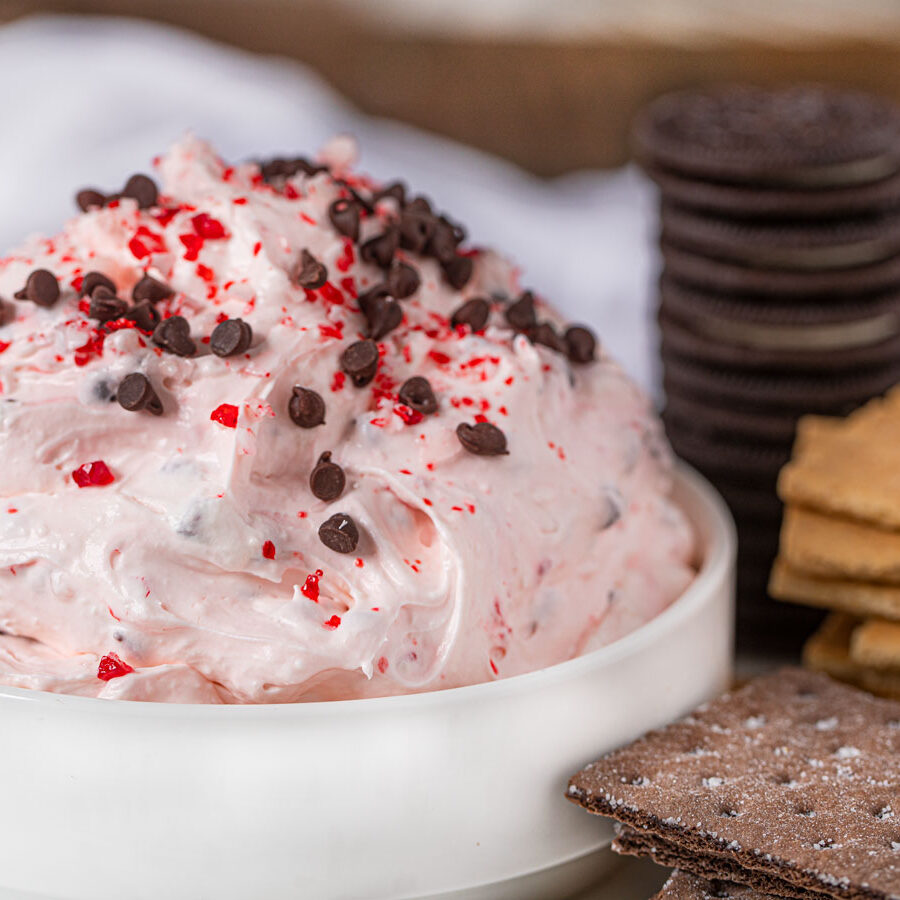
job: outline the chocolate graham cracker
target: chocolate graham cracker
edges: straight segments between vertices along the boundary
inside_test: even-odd
[[[682,721],[656,731],[590,765],[571,779],[567,797],[592,812],[613,817],[625,826],[617,840],[619,851],[647,855],[697,876],[736,882],[775,896],[803,900],[827,897],[849,900],[897,900],[900,896],[900,826],[893,807],[900,806],[900,703],[875,698],[814,672],[787,668],[761,678],[702,707]]]
[[[749,887],[721,881],[708,881],[676,869],[672,874],[662,889],[652,900],[771,900],[771,895],[763,894]]]

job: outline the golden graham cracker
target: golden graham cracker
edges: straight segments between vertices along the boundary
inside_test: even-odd
[[[808,667],[825,673],[839,680],[862,688],[874,694],[893,699],[900,699],[900,670],[871,668],[860,664],[851,657],[851,647],[854,635],[861,622],[854,617],[841,614],[831,614],[820,628],[806,643],[803,653],[804,664]]]
[[[786,507],[781,532],[780,548],[781,556],[791,568],[818,577],[880,582],[900,585],[900,532],[884,530],[868,524],[828,515],[797,507]]]
[[[870,522],[884,528],[900,528],[900,389],[894,387],[886,397],[872,400],[839,424],[822,418],[802,422],[793,458],[782,470],[778,480],[778,494],[785,503],[805,506],[815,510]]]
[[[859,665],[884,670],[892,670],[900,680],[900,622],[893,622],[877,619],[871,619],[863,622],[853,629],[850,644],[850,655],[852,660]]]
[[[769,583],[769,593],[777,599],[822,608],[836,610],[863,617],[868,616],[900,621],[900,586],[877,584],[869,582],[817,577],[793,568],[780,556],[773,567]]]

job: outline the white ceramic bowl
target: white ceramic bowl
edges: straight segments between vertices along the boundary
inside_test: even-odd
[[[0,897],[36,896],[80,900],[126,897],[130,900],[231,900],[296,898],[378,900],[437,896],[544,898],[562,895],[597,877],[609,863],[610,826],[574,807],[563,798],[567,777],[591,759],[689,710],[727,685],[732,662],[734,530],[721,499],[700,477],[685,468],[679,471],[676,496],[698,529],[704,551],[703,568],[687,592],[659,617],[612,645],[554,667],[501,681],[415,696],[289,705],[215,707],[97,700],[0,687]]]

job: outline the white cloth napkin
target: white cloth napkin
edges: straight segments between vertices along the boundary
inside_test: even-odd
[[[174,29],[128,20],[105,18],[39,17],[0,27],[0,107],[4,114],[0,150],[0,253],[34,231],[50,233],[74,210],[74,190],[91,185],[112,190],[134,171],[146,170],[152,157],[189,129],[213,141],[225,158],[240,159],[281,153],[310,154],[335,133],[353,133],[362,147],[361,168],[380,178],[402,177],[415,190],[432,196],[439,207],[468,226],[473,241],[498,246],[522,267],[524,283],[546,296],[574,320],[590,323],[604,343],[642,384],[655,390],[655,327],[651,324],[648,299],[655,270],[655,196],[650,184],[631,168],[610,173],[583,173],[543,182],[496,158],[400,124],[361,115],[305,67],[287,60],[250,55]]]

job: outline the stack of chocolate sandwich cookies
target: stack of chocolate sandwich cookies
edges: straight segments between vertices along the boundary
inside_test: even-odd
[[[900,381],[900,109],[874,96],[815,86],[771,90],[731,86],[665,96],[649,106],[637,120],[634,135],[638,157],[660,189],[662,270],[658,304],[668,434],[677,453],[711,479],[729,503],[739,528],[739,615],[745,627],[763,624],[775,613],[766,595],[766,576],[776,551],[781,509],[774,489],[778,471],[789,460],[796,422],[803,413],[844,414]]]

